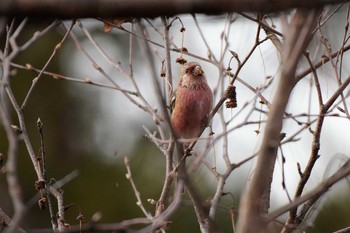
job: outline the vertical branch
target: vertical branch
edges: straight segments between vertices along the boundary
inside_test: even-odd
[[[57,228],[58,232],[63,232],[67,229],[68,225],[66,225],[65,218],[65,209],[63,196],[64,194],[63,190],[50,186],[50,193],[56,198],[57,202],[58,211],[57,212]]]
[[[237,227],[237,232],[241,233],[250,232],[263,232],[266,226],[265,221],[265,216],[268,212],[270,201],[270,196],[271,186],[275,163],[277,154],[277,150],[280,142],[280,134],[282,127],[282,123],[284,112],[287,106],[291,92],[296,82],[295,75],[297,65],[302,54],[311,39],[311,31],[315,26],[318,14],[318,10],[312,10],[298,9],[292,19],[288,29],[289,31],[287,35],[282,56],[282,64],[279,83],[276,93],[269,112],[263,139],[260,149],[258,159],[251,182],[246,188],[240,208],[240,216]]]
[[[42,171],[43,176],[45,180],[45,187],[44,197],[41,198],[38,203],[39,203],[39,209],[40,208],[44,209],[46,207],[44,206],[40,206],[40,202],[41,203],[45,206],[46,200],[48,204],[51,221],[52,226],[53,230],[56,230],[58,226],[56,222],[56,218],[53,207],[51,199],[47,176],[46,171],[46,151],[44,141],[44,136],[43,129],[44,131],[43,123],[40,118],[38,118],[37,123],[37,127],[39,132],[40,140],[40,154],[38,157],[38,163],[41,163]],[[43,195],[41,191],[40,189],[41,195]]]
[[[165,206],[164,205],[165,202],[168,197],[170,190],[171,185],[174,179],[173,166],[173,156],[175,144],[174,138],[172,136],[168,148],[166,152],[166,171],[165,178],[161,194],[158,201],[157,200],[156,212],[155,216],[158,217],[163,211]]]
[[[173,155],[174,151],[175,143],[174,137],[170,133],[170,141],[165,155],[166,157],[166,172],[163,187],[161,194],[157,203],[156,212],[155,217],[159,216],[163,212],[164,208],[164,203],[168,197],[171,185],[174,179],[173,168]],[[165,17],[162,17],[163,28],[164,32],[165,56],[166,78],[168,89],[168,100],[170,104],[173,91],[172,80],[171,63],[170,50],[169,33],[169,29],[167,21]]]
[[[216,213],[218,205],[219,202],[222,196],[224,186],[225,182],[225,181],[227,177],[221,176],[220,176],[218,180],[217,188],[214,196],[211,202],[211,206],[209,212],[209,217],[213,220],[214,220]],[[230,168],[230,172],[232,171]]]
[[[218,228],[213,219],[210,218],[209,215],[201,202],[201,201],[196,191],[193,186],[193,185],[190,184],[188,179],[184,180],[187,188],[188,193],[193,204],[193,205],[196,215],[198,223],[199,223],[200,231],[202,233],[220,232]]]
[[[2,61],[2,73],[0,91],[0,118],[8,140],[8,146],[7,159],[6,166],[7,176],[6,176],[12,203],[14,207],[15,212],[19,212],[23,210],[24,204],[22,198],[22,189],[18,179],[17,167],[18,151],[18,139],[15,131],[11,127],[10,116],[8,108],[6,104],[3,100],[4,87],[8,84],[10,75],[10,61],[8,55],[9,40],[13,27],[14,21],[8,29],[7,27],[7,35],[5,47],[4,52],[1,59]]]
[[[140,192],[139,192],[133,179],[129,163],[129,160],[127,156],[125,156],[124,159],[124,163],[126,167],[127,171],[126,177],[130,182],[136,198],[137,200],[137,206],[141,209],[144,214],[148,219],[152,220],[153,217],[152,216],[146,209],[144,206],[142,201]]]
[[[138,21],[139,32],[143,32],[144,37],[141,43],[141,47],[143,48],[146,55],[148,63],[151,73],[151,77],[153,84],[158,100],[162,113],[165,124],[171,133],[171,135],[174,135],[171,125],[170,117],[168,113],[166,103],[161,91],[160,85],[158,79],[152,52],[147,40],[146,39],[146,35],[145,31],[146,29],[142,22]],[[165,195],[169,190],[170,186],[164,186],[162,192],[160,201],[158,201],[157,206],[156,214],[161,221],[166,221],[170,216],[178,207],[182,198],[181,199],[181,194],[179,189],[182,189],[185,182],[180,182],[175,191],[173,203],[163,212],[163,207],[164,209],[163,203],[165,199]],[[174,148],[174,144],[173,139],[169,148],[169,152],[171,152],[171,156]],[[171,182],[173,178],[169,177],[167,173],[168,180],[165,182]],[[172,164],[169,164],[170,160],[169,161],[167,157],[168,163],[168,168],[172,168]],[[154,226],[156,226],[158,222],[154,221]],[[177,200],[177,202],[174,201]]]
[[[173,88],[172,73],[171,65],[170,46],[169,31],[169,27],[168,22],[165,16],[164,16],[161,18],[163,26],[163,31],[164,35],[163,36],[164,42],[165,58],[166,78],[168,89],[168,102],[170,103],[173,92]]]
[[[22,198],[22,188],[19,182],[18,175],[17,167],[18,153],[18,139],[16,135],[15,136],[15,131],[11,127],[11,125],[8,111],[4,105],[3,107],[3,103],[0,103],[0,114],[1,122],[4,128],[8,141],[8,148],[7,155],[6,170],[8,187],[11,198],[12,203],[14,207],[15,212],[20,211],[24,208],[24,204]]]
[[[16,99],[11,89],[8,85],[7,86],[6,84],[5,89],[10,100],[17,114],[20,126],[21,133],[25,144],[35,170],[38,178],[38,181],[44,181],[44,178],[39,165],[37,161],[37,157],[34,151],[33,147],[31,143],[28,135],[24,118],[24,115],[22,110],[18,104]]]

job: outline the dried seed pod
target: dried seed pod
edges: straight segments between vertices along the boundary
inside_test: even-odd
[[[76,219],[80,221],[85,221],[86,220],[84,216],[80,211],[79,214]]]
[[[185,47],[183,47],[179,49],[183,52],[188,52],[188,49]]]
[[[236,89],[237,88],[233,85],[229,85],[226,91],[225,90],[225,95],[227,99],[226,103],[225,104],[226,108],[236,108],[237,106]]]
[[[182,57],[180,57],[176,59],[176,63],[180,63],[182,65],[188,62],[187,61],[187,60]]]
[[[46,182],[43,180],[39,180],[35,182],[35,189],[38,191],[40,191],[45,188]]]
[[[38,204],[39,208],[42,210],[44,210],[46,207],[47,199],[44,197],[43,197],[39,199]]]

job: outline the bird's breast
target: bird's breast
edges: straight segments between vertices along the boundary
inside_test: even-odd
[[[203,123],[206,119],[211,109],[212,101],[212,95],[211,91],[209,87],[205,87],[189,88],[182,87],[177,90],[176,97],[175,107],[172,115],[172,119],[173,127],[178,137],[187,138],[193,138],[197,137],[200,131],[204,127]]]

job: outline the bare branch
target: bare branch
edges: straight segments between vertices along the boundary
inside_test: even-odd
[[[0,207],[0,227],[4,227],[10,225],[11,221],[11,219]],[[19,228],[15,230],[17,231],[15,232],[22,233],[26,233],[26,231],[21,228]]]
[[[146,210],[143,204],[140,193],[137,188],[132,176],[131,170],[129,165],[129,161],[128,157],[125,156],[124,159],[124,163],[126,167],[127,171],[126,177],[130,182],[134,191],[134,193],[136,197],[137,201],[136,203],[137,205],[142,211],[147,218],[152,220],[153,218],[151,214]]]
[[[54,18],[73,18],[96,17],[101,17],[105,18],[118,16],[119,17],[153,17],[163,15],[172,15],[188,13],[195,13],[218,14],[226,12],[270,12],[281,11],[289,9],[302,7],[307,8],[311,8],[323,6],[326,4],[335,4],[345,2],[342,0],[312,0],[308,1],[298,0],[279,1],[259,0],[210,0],[202,1],[170,0],[169,1],[155,0],[150,1],[136,0],[128,1],[130,0],[119,1],[101,0],[97,1],[93,0],[84,0],[83,5],[81,1],[60,0],[56,1],[37,0],[28,2],[27,0],[12,0],[0,5],[0,15],[7,16],[28,16]]]
[[[100,224],[92,222],[81,226],[72,226],[68,229],[66,229],[65,233],[73,233],[90,232],[94,231],[103,232],[110,232],[112,231],[118,233],[134,233],[137,231],[131,229],[134,225],[147,224],[151,222],[149,219],[145,218],[136,218],[134,219],[125,220],[123,221],[118,223],[108,224]],[[26,231],[29,233],[53,233],[52,229],[31,229]]]
[[[335,184],[342,179],[350,175],[350,160],[347,160],[341,168],[330,177],[322,182],[322,183],[315,188],[307,194],[295,200],[287,205],[276,210],[270,214],[268,215],[267,219],[268,223],[269,221],[273,221],[278,217],[291,209],[296,207],[305,202],[312,199],[317,199],[320,197],[327,191]]]
[[[345,227],[347,228],[344,228],[340,230],[333,232],[334,233],[349,233],[350,231],[350,227]]]
[[[264,138],[260,150],[257,163],[252,180],[246,189],[240,208],[240,216],[237,227],[237,231],[241,233],[250,232],[263,232],[266,226],[264,217],[268,213],[270,198],[270,191],[277,152],[277,149],[280,143],[280,133],[282,126],[282,121],[285,109],[289,100],[289,96],[295,84],[295,74],[297,65],[302,54],[305,48],[308,44],[311,38],[311,32],[315,25],[319,10],[312,10],[298,9],[292,19],[286,37],[285,46],[282,55],[282,65],[278,89],[276,91],[274,100],[271,106],[264,134]],[[251,224],[252,220],[255,224]]]

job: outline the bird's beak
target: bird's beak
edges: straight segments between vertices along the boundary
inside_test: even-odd
[[[205,74],[204,73],[204,72],[201,68],[200,66],[196,66],[193,71],[193,74],[196,76]]]

